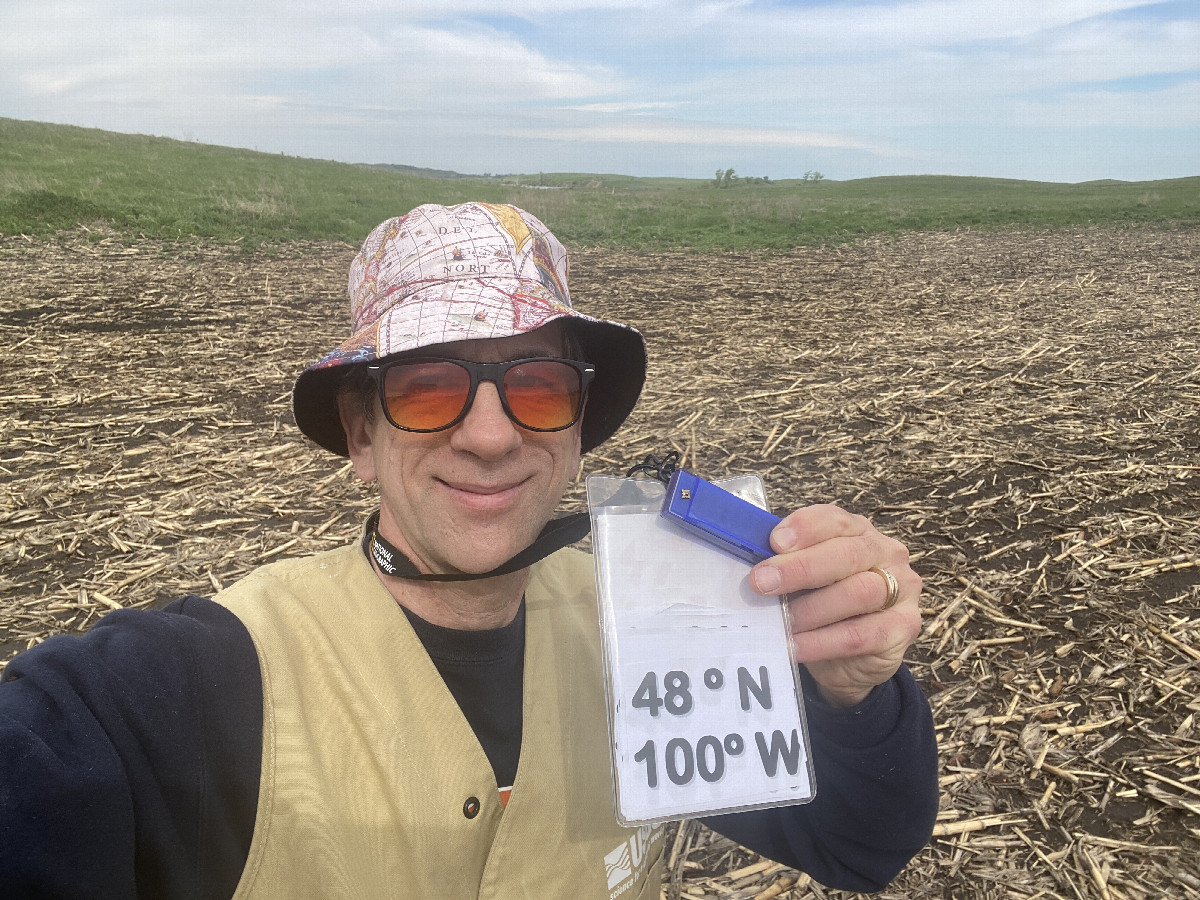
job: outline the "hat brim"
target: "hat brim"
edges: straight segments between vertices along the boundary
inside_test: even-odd
[[[642,335],[633,328],[569,311],[547,320],[540,328],[552,321],[563,322],[580,344],[585,361],[595,365],[596,373],[590,386],[581,429],[581,451],[589,452],[612,437],[633,410],[644,386],[647,364],[646,346]],[[368,335],[359,334],[328,357],[300,373],[293,388],[293,411],[298,426],[302,432],[320,446],[340,456],[348,456],[347,440],[336,405],[339,388],[351,366],[363,365],[380,359]],[[494,333],[489,338],[511,336]]]

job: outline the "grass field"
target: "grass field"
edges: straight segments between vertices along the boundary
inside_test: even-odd
[[[193,238],[250,246],[297,240],[338,240],[356,244],[375,224],[423,202],[451,203],[471,199],[512,202],[542,217],[568,245],[652,250],[689,249],[700,251],[775,250],[842,242],[869,235],[917,231],[1153,223],[1195,227],[1200,223],[1200,177],[1150,182],[1095,182],[1075,185],[978,178],[919,176],[808,183],[792,180],[717,189],[710,179],[644,179],[604,174],[548,173],[469,178],[428,178],[381,169],[66,126],[0,119],[0,234],[42,235],[79,226],[112,230],[127,239],[187,240]]]
[[[649,452],[682,451],[689,467],[713,477],[757,471],[778,510],[809,502],[839,502],[905,543],[925,584],[923,633],[908,658],[933,706],[940,747],[942,804],[934,840],[882,896],[888,900],[1153,900],[1197,897],[1200,890],[1200,282],[1200,232],[1142,227],[887,236],[778,254],[625,253],[590,248],[573,254],[572,291],[582,309],[641,328],[652,351],[647,388],[632,418],[616,437],[585,458],[585,473],[619,473]],[[187,593],[211,594],[262,564],[352,541],[379,499],[339,459],[301,438],[291,419],[289,387],[298,369],[336,343],[346,327],[345,271],[355,249],[341,242],[307,244],[305,253],[89,238],[79,232],[50,239],[0,237],[0,379],[11,388],[0,394],[0,528],[0,661],[53,633],[82,631],[114,608],[154,606]],[[691,822],[668,842],[669,898],[848,899],[753,856]],[[576,483],[565,506],[580,509],[583,485]]]

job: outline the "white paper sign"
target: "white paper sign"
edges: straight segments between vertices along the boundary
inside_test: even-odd
[[[814,796],[811,768],[797,676],[790,656],[785,609],[778,598],[762,598],[748,586],[749,564],[692,536],[659,517],[655,504],[593,506],[594,537],[605,642],[617,811],[622,823],[631,824],[804,802]],[[760,481],[753,477],[759,497],[747,497],[762,506]]]

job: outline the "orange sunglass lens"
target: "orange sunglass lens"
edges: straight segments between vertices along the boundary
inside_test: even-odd
[[[581,389],[580,373],[570,365],[554,361],[538,361],[519,365],[509,369],[504,378],[505,395],[510,409],[520,424],[533,429],[555,429],[565,427],[573,421],[578,411]]]
[[[406,428],[421,430],[431,430],[446,426],[462,412],[470,389],[470,374],[462,367],[449,362],[433,361],[431,362],[393,366],[387,369],[384,390],[389,415],[394,422]]]

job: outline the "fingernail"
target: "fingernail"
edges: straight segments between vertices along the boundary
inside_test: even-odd
[[[775,529],[772,535],[774,545],[778,548],[780,552],[785,552],[793,549],[797,544],[797,535],[789,526],[782,526]]]
[[[756,589],[763,594],[772,594],[777,593],[781,585],[781,575],[778,569],[772,566],[760,566],[753,571],[753,578]]]

